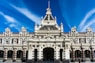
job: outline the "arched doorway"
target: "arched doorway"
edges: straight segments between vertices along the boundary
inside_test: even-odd
[[[89,50],[85,50],[85,58],[90,58],[90,51]]]
[[[13,51],[11,50],[9,50],[7,56],[9,58],[13,58]]]
[[[17,57],[18,59],[22,59],[23,53],[23,51],[19,50],[17,52]]]
[[[81,58],[81,51],[80,50],[76,50],[75,53],[75,58]]]
[[[4,52],[3,50],[0,50],[0,58],[3,58]]]
[[[53,61],[54,59],[54,49],[52,48],[46,47],[48,48],[44,48],[43,51],[43,60],[46,61]]]

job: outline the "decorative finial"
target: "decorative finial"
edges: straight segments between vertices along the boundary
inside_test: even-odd
[[[48,8],[50,8],[50,0],[48,0]]]
[[[51,12],[50,5],[50,0],[48,0],[48,6],[46,14],[49,14],[47,15],[52,14]]]

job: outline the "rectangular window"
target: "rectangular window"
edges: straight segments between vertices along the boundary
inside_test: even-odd
[[[12,40],[12,44],[15,43],[13,44],[18,44],[18,38],[13,38]]]
[[[10,41],[6,40],[6,44],[9,44],[9,42]]]
[[[79,38],[79,43],[86,43],[86,38]]]

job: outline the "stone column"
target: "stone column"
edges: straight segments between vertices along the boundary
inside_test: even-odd
[[[17,52],[15,48],[13,52],[13,62],[16,61],[17,56]]]
[[[38,60],[41,61],[43,60],[43,49],[39,49],[38,54]]]
[[[63,61],[61,62],[66,63],[70,63],[70,53],[69,49],[65,48],[64,47],[63,54]]]
[[[75,52],[72,48],[72,62],[76,61],[75,60]]]
[[[33,45],[28,42],[28,56],[27,63],[33,63],[34,55],[34,48],[31,46]],[[32,42],[31,41],[31,43],[32,43]]]
[[[26,48],[24,48],[23,51],[23,56],[22,61],[25,62],[26,60]]]
[[[63,49],[63,53],[62,51],[63,57],[62,57],[64,61],[65,57],[65,49]]]
[[[54,63],[59,63],[60,59],[60,50],[57,46],[54,50]]]
[[[7,49],[4,49],[4,56],[3,61],[7,61]]]
[[[33,49],[29,49],[28,52],[28,60],[33,60],[34,58],[34,50]]]
[[[90,53],[91,57],[90,56],[92,62],[93,60],[94,62],[94,52],[92,47],[91,49],[91,55]]]
[[[55,49],[56,54],[56,58],[54,59],[59,60],[60,58],[60,49],[56,47],[56,51]]]
[[[81,48],[81,59],[82,57],[81,61],[84,62],[85,60],[85,55],[84,50],[85,49]]]
[[[65,49],[65,60],[70,60],[70,53],[69,49]]]

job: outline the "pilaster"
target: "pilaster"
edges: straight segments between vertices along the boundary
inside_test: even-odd
[[[56,47],[55,53],[56,51],[56,55],[55,59],[58,60],[60,59],[60,49]]]
[[[81,48],[81,59],[82,57],[81,61],[84,62],[85,60],[85,55],[84,50],[85,49]]]
[[[13,52],[13,62],[16,61],[17,55],[16,47]]]
[[[95,61],[94,58],[94,52],[92,47],[91,49],[91,55],[90,53],[91,56],[90,57],[92,62]]]
[[[41,61],[43,60],[43,49],[39,49],[38,54],[38,60]]]
[[[7,61],[7,52],[8,54],[6,47],[4,50],[4,56],[3,61]]]
[[[28,55],[28,60],[33,60],[34,58],[34,54],[33,49],[29,49],[28,52],[29,50]]]
[[[72,53],[72,57],[71,62],[74,62],[75,60],[75,53],[74,48],[70,49],[73,51],[71,51]]]
[[[23,48],[23,55],[22,62],[25,62],[26,60],[26,48]]]

